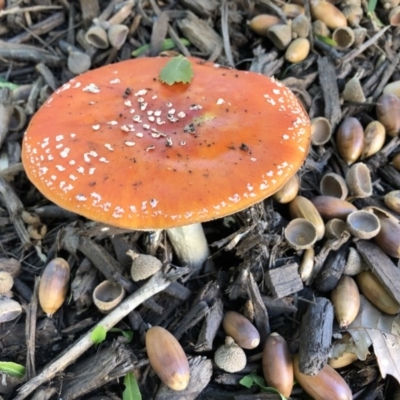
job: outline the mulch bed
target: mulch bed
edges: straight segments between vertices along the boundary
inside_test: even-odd
[[[50,203],[27,179],[21,160],[22,139],[31,117],[55,90],[74,76],[87,70],[139,56],[176,55],[195,56],[237,69],[255,71],[280,80],[294,92],[303,103],[311,118],[324,117],[329,120],[333,135],[325,144],[311,147],[308,158],[300,171],[300,194],[310,200],[321,194],[320,181],[329,171],[345,177],[350,167],[337,150],[336,132],[344,118],[355,117],[364,127],[376,118],[376,104],[386,85],[399,79],[400,37],[393,3],[340,1],[335,4],[340,9],[355,7],[347,17],[351,30],[362,29],[362,38],[350,48],[338,48],[332,40],[311,30],[306,36],[312,51],[296,63],[287,62],[284,50],[250,28],[248,21],[260,14],[274,15],[289,24],[301,12],[309,22],[314,21],[309,0],[293,2],[292,9],[279,0],[112,1],[90,0],[72,1],[24,0],[0,1],[0,270],[21,269],[15,275],[12,297],[24,307],[19,318],[0,324],[0,399],[120,399],[124,390],[123,378],[131,371],[136,376],[143,399],[281,399],[277,393],[262,392],[259,386],[245,387],[238,382],[250,374],[262,376],[262,345],[271,332],[277,332],[285,338],[292,354],[300,352],[310,373],[315,373],[327,362],[333,330],[338,332],[329,295],[343,274],[350,248],[355,249],[396,299],[400,299],[396,258],[386,256],[373,240],[359,240],[346,233],[337,238],[323,238],[314,245],[314,270],[312,278],[302,280],[298,271],[304,256],[304,250],[295,251],[286,241],[284,231],[291,218],[287,204],[281,204],[270,198],[240,213],[203,224],[214,262],[195,277],[190,277],[186,268],[179,268],[166,235],[119,229],[90,221]],[[165,271],[152,280],[152,285],[159,288],[170,280],[168,288],[152,296],[119,321],[103,342],[75,353],[72,349],[104,316],[93,303],[93,290],[101,281],[108,279],[121,285],[130,295],[146,284],[131,282],[129,270],[132,260],[127,250],[158,256]],[[190,361],[192,380],[187,391],[174,392],[163,385],[150,367],[145,348],[145,332],[151,326],[164,326],[178,339]],[[262,344],[253,350],[246,350],[247,365],[241,372],[225,373],[213,363],[214,352],[226,340],[221,324],[225,311],[239,311],[254,323],[260,334]],[[373,205],[389,211],[382,198],[389,192],[400,189],[400,174],[391,161],[400,150],[397,133],[386,137],[384,147],[375,154],[362,160],[370,171],[374,194],[365,197],[353,196],[349,199],[359,209]],[[389,375],[382,379],[372,346],[371,353],[364,362],[359,360],[339,371],[357,399],[394,399],[400,384]],[[39,278],[45,266],[56,257],[67,259],[71,269],[71,281],[65,303],[50,319],[38,304]],[[5,361],[21,364],[27,368],[23,377],[2,374],[1,363]],[[353,78],[365,97],[342,96],[346,85]],[[291,399],[311,398],[296,384]],[[115,37],[106,37],[111,25],[120,27]],[[67,360],[55,368],[64,353]],[[87,32],[92,32],[92,44],[87,41]],[[398,125],[399,114],[393,117]],[[396,219],[399,214],[389,210]]]

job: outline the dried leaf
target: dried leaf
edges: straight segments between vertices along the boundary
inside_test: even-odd
[[[376,308],[363,296],[361,296],[361,304],[359,313],[356,319],[349,326],[347,330],[352,336],[358,349],[357,354],[365,352],[371,342],[373,346],[382,377],[385,378],[387,374],[392,375],[400,384],[400,315],[392,316],[383,313]]]

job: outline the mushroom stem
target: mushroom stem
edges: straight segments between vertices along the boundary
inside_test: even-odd
[[[186,265],[195,270],[195,274],[200,272],[201,269],[210,254],[206,238],[201,224],[199,223],[167,229],[167,233],[172,246],[180,262],[184,265]]]

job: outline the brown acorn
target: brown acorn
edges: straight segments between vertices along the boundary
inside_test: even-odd
[[[293,365],[288,346],[284,338],[277,333],[272,333],[267,339],[264,346],[262,362],[264,377],[268,385],[276,389],[284,396],[288,398],[290,396],[292,389],[294,380]]]
[[[386,130],[387,135],[394,137],[398,135],[400,131],[400,99],[396,95],[392,94],[384,94],[379,97],[377,101],[376,112],[378,120],[382,123]]]
[[[259,14],[251,19],[251,20],[247,22],[247,24],[250,28],[252,30],[256,33],[261,36],[267,37],[268,30],[273,26],[278,24],[282,22],[280,18],[276,16],[268,14]]]
[[[323,219],[328,220],[336,218],[340,219],[345,220],[349,214],[357,210],[355,206],[349,202],[332,196],[317,196],[310,200],[314,205]]]
[[[299,179],[297,175],[293,175],[287,182],[283,187],[273,194],[273,199],[279,203],[284,204],[289,202],[293,200],[297,195],[299,190],[300,184]]]
[[[341,328],[345,328],[352,323],[358,314],[360,307],[360,294],[356,283],[352,277],[344,275],[340,278],[336,287],[331,294],[331,300],[333,305],[336,318]]]
[[[60,308],[64,301],[68,290],[70,275],[70,268],[68,262],[61,258],[55,258],[44,268],[39,285],[39,303],[44,312],[50,317]]]
[[[349,400],[353,399],[351,390],[341,375],[330,366],[326,365],[314,376],[304,374],[299,371],[299,357],[297,353],[293,358],[294,366],[294,375],[297,381],[304,390],[315,400]]]
[[[394,217],[387,217],[382,215],[378,213],[377,215],[380,221],[381,228],[378,234],[374,238],[375,243],[388,255],[396,258],[400,258],[400,222]]]
[[[312,17],[325,23],[328,28],[335,29],[341,27],[347,26],[347,20],[344,14],[336,7],[332,4],[327,1],[312,0],[310,3]]]
[[[146,334],[146,349],[150,364],[161,381],[171,389],[177,391],[183,390],[188,386],[190,378],[190,371],[188,361],[183,349],[175,337],[170,332],[163,328],[158,326],[156,326],[149,329]]]
[[[341,157],[347,164],[351,164],[355,162],[360,156],[362,152],[364,144],[364,133],[363,128],[361,124],[356,118],[352,117],[346,117],[343,121],[339,127],[337,134],[336,141],[337,145],[337,149]]]
[[[292,218],[303,218],[307,220],[312,223],[315,227],[317,232],[317,240],[321,239],[324,235],[325,231],[325,226],[320,214],[317,209],[312,202],[308,199],[302,196],[297,196],[289,203],[289,211]]]
[[[386,206],[393,211],[399,214],[400,214],[400,190],[393,190],[395,191],[391,191],[384,196],[384,201]]]
[[[230,311],[226,313],[222,323],[226,335],[232,337],[237,344],[241,347],[245,349],[251,349],[255,348],[259,345],[260,341],[260,335],[258,331],[252,323],[245,317],[241,314],[234,311]]]
[[[400,305],[390,292],[386,289],[379,279],[369,270],[365,270],[356,275],[356,280],[361,292],[373,305],[381,311],[388,314],[392,315],[397,314],[400,310]]]

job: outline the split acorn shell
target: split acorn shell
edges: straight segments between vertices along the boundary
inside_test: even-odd
[[[294,380],[293,365],[288,346],[284,338],[277,333],[272,333],[267,339],[264,346],[262,361],[264,377],[268,385],[276,389],[284,396],[288,398],[291,394]]]
[[[53,315],[62,305],[66,297],[69,285],[70,273],[70,267],[67,261],[62,258],[55,258],[49,262],[49,264],[44,268],[39,285],[39,291],[38,293],[40,306],[49,317]]]
[[[301,373],[299,369],[299,355],[297,354],[293,357],[294,369],[294,375],[297,381],[304,390],[315,400],[351,400],[353,397],[350,389],[346,382],[338,372],[330,366],[326,365],[319,371],[317,375],[312,376]]]
[[[260,341],[260,335],[258,331],[255,327],[246,317],[239,313],[234,311],[228,311],[225,315],[222,324],[226,335],[232,337],[237,344],[241,347],[245,349],[254,349],[259,345]]]
[[[397,314],[400,310],[400,305],[397,301],[392,295],[384,286],[378,278],[372,272],[368,270],[364,270],[357,275],[356,279],[361,292],[374,306],[384,313],[392,315]]]
[[[340,278],[336,287],[331,294],[331,300],[334,307],[334,312],[337,320],[339,324],[340,328],[345,328],[353,322],[357,316],[360,308],[360,294],[356,283],[352,277],[344,275]]]
[[[156,325],[148,330],[145,337],[147,354],[151,365],[157,375],[166,386],[173,390],[178,391],[184,390],[188,386],[190,379],[190,370],[188,361],[184,351],[178,341],[170,332],[163,328]]]

